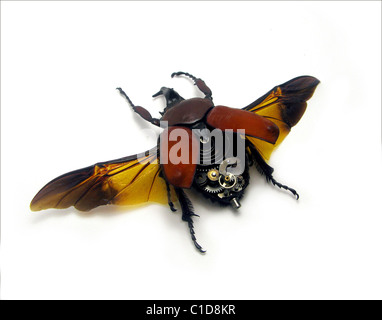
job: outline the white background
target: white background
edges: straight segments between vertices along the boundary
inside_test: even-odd
[[[382,298],[381,131],[381,2],[62,2],[7,2],[1,2],[1,292],[3,299],[371,299]],[[30,200],[43,185],[60,174],[95,163],[137,153],[151,148],[156,142],[145,130],[151,126],[134,115],[115,89],[121,85],[135,103],[147,107],[155,117],[164,106],[164,100],[150,98],[162,86],[173,87],[186,98],[200,94],[186,78],[170,79],[170,73],[181,69],[204,79],[212,89],[215,103],[239,108],[245,106],[275,86],[297,76],[308,74],[322,80],[303,118],[274,154],[270,162],[275,169],[274,178],[298,190],[301,197],[298,202],[289,194],[269,185],[254,171],[239,213],[212,204],[195,194],[190,194],[199,217],[194,221],[198,240],[208,250],[205,255],[199,254],[194,248],[180,213],[173,214],[167,207],[153,204],[133,210],[101,207],[87,214],[71,209],[32,213],[29,209]]]

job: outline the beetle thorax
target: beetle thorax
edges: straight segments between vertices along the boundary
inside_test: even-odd
[[[207,113],[213,106],[213,104],[210,100],[201,98],[191,98],[193,99],[184,100],[172,107],[167,110],[161,119],[161,121],[167,121],[169,126],[180,125],[190,125],[195,123],[203,119]]]

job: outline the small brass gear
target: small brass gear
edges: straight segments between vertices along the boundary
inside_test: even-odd
[[[228,173],[226,176],[222,175],[220,176],[219,180],[219,184],[226,189],[230,189],[234,187],[237,183],[237,179],[234,174]]]
[[[207,176],[209,180],[214,181],[218,181],[219,177],[219,171],[216,169],[212,169],[208,171]]]

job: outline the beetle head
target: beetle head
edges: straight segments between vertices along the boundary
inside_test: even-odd
[[[162,87],[158,92],[153,95],[153,97],[157,97],[162,95],[165,97],[166,101],[166,106],[163,113],[161,112],[162,115],[170,108],[174,106],[180,102],[184,100],[184,98],[182,97],[174,90],[172,88]]]

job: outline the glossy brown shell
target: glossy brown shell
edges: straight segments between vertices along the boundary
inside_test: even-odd
[[[194,177],[199,156],[199,141],[193,134],[190,128],[177,126],[175,127],[166,128],[161,134],[160,143],[160,154],[161,164],[165,178],[171,185],[181,188],[190,188],[193,182]],[[181,151],[187,153],[182,155],[182,159],[184,155],[186,162],[174,163],[172,162],[172,158],[170,154],[173,147],[179,143],[180,143]],[[187,138],[184,140],[179,139],[176,141],[171,141],[171,133],[175,130],[182,130]]]
[[[213,103],[210,100],[201,98],[192,98],[187,100],[182,101],[178,104],[167,111],[162,118],[161,121],[168,121],[168,126],[181,125],[189,125],[197,122],[203,119],[208,110],[213,107]]]
[[[207,123],[213,127],[222,130],[227,130],[231,129],[235,132],[241,129],[245,129],[245,135],[257,138],[273,144],[276,142],[279,135],[279,127],[271,121],[263,117],[251,112],[239,109],[236,109],[223,106],[215,106],[209,113],[207,117]]]

